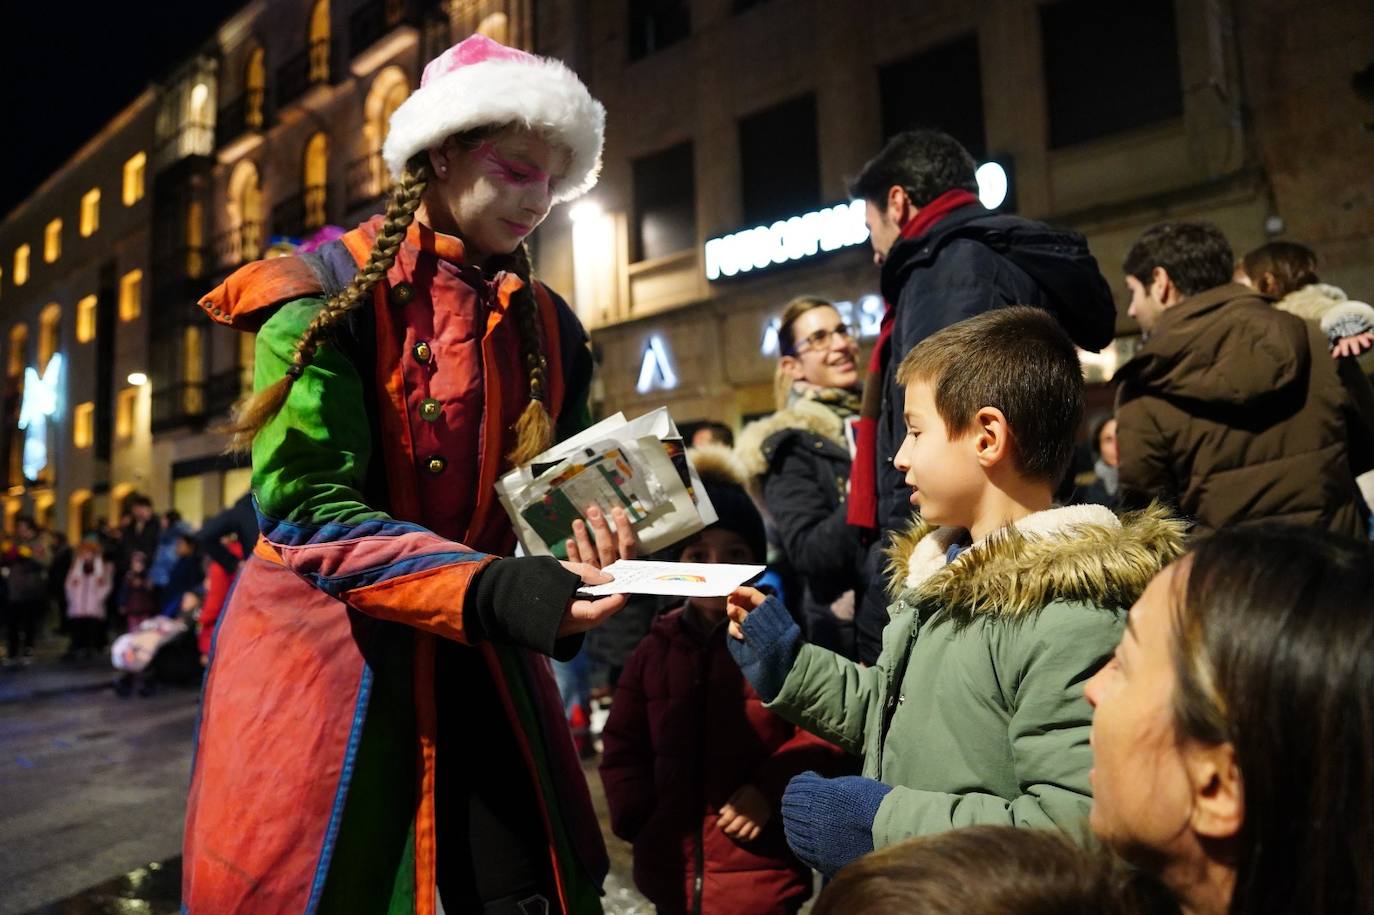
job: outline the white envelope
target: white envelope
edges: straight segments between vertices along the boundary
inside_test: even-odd
[[[766,569],[764,565],[688,563],[632,560],[618,560],[602,570],[615,577],[610,583],[579,588],[579,594],[596,597],[622,593],[690,597],[726,597],[741,585],[759,576]]]

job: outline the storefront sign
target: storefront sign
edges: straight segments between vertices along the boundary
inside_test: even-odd
[[[63,362],[62,354],[53,354],[41,377],[33,367],[26,368],[22,403],[17,427],[26,432],[22,455],[22,471],[27,479],[35,481],[48,462],[47,443],[47,419],[57,413],[59,398],[59,387]]]
[[[657,334],[649,338],[644,351],[636,389],[641,394],[645,394],[654,389],[669,390],[677,387],[678,379],[670,363],[664,342]]]
[[[805,258],[863,243],[869,235],[865,220],[865,205],[861,199],[775,222],[768,226],[759,226],[707,241],[704,250],[707,279],[713,280]]]

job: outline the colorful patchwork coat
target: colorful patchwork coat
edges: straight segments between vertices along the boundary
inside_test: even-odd
[[[600,912],[599,888],[607,869],[605,850],[546,659],[530,650],[477,641],[464,619],[465,595],[476,574],[515,545],[510,526],[493,493],[529,389],[509,300],[523,282],[510,273],[489,280],[463,259],[463,242],[415,223],[371,305],[357,310],[294,383],[284,408],[259,434],[253,448],[253,484],[263,536],[244,565],[217,627],[197,735],[184,844],[183,911],[191,914],[337,912],[435,912],[435,749],[439,714],[462,714],[461,696],[437,706],[434,685],[437,640],[474,644],[489,668],[541,810],[557,890],[564,912]],[[299,257],[259,261],[237,271],[200,303],[216,322],[257,333],[255,381],[260,388],[283,377],[296,340],[322,304],[323,273]],[[584,426],[591,365],[584,332],[565,303],[536,285],[559,438]],[[381,221],[378,217],[347,234],[329,255],[349,269],[365,261]]]

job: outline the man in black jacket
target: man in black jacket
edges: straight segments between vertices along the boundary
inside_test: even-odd
[[[860,661],[874,662],[881,648],[881,632],[887,621],[882,549],[892,533],[909,527],[912,515],[909,490],[891,462],[906,432],[902,415],[903,393],[894,372],[910,349],[937,330],[990,310],[1014,304],[1038,306],[1054,314],[1078,346],[1095,352],[1110,343],[1114,335],[1115,309],[1111,294],[1082,236],[1019,217],[993,214],[978,203],[975,160],[956,140],[937,130],[915,130],[895,135],[849,184],[851,197],[866,201],[867,221],[888,307],[866,385],[849,501],[849,523],[868,530],[873,541],[867,568],[868,591],[857,610],[855,621]]]

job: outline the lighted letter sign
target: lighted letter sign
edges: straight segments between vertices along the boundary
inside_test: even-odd
[[[47,421],[57,412],[60,379],[63,362],[62,354],[53,354],[41,377],[33,367],[26,367],[23,396],[18,425],[26,434],[22,455],[22,471],[27,479],[36,480],[47,464]]]
[[[864,242],[869,235],[865,220],[865,206],[863,200],[855,200],[813,212],[712,239],[706,242],[704,250],[706,276],[711,280],[728,277],[773,265],[806,258]]]
[[[654,389],[668,390],[677,387],[678,379],[671,366],[664,343],[658,335],[650,336],[644,352],[636,389],[641,394],[645,394]]]

